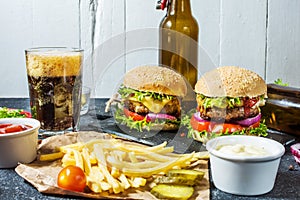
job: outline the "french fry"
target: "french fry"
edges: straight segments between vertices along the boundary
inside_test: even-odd
[[[118,178],[120,175],[120,170],[113,166],[111,168],[111,173],[110,171],[111,175],[115,178]]]
[[[103,191],[101,186],[100,183],[92,181],[88,179],[87,180],[87,185],[93,192],[97,193],[101,193]]]
[[[108,183],[104,181],[100,181],[99,183],[102,189],[102,190],[107,191],[112,189],[112,186]]]
[[[75,160],[74,155],[73,155],[69,152],[70,153],[65,154],[62,159],[62,167],[65,167],[71,165],[76,165],[76,161]]]
[[[78,150],[76,151],[81,151],[83,147],[83,143],[79,142],[77,143],[71,144],[59,147],[59,151],[64,152],[62,153],[66,153],[69,149]]]
[[[83,171],[84,169],[84,165],[82,156],[80,152],[74,149],[73,149],[72,153],[73,152],[76,163],[76,166],[80,167]]]
[[[94,149],[95,155],[98,161],[98,165],[101,171],[110,185],[111,185],[114,193],[117,194],[123,191],[119,183],[109,172],[106,166],[106,162],[103,150],[99,144],[95,144],[94,147]]]
[[[92,168],[90,176],[96,179],[94,180],[97,181],[102,181],[104,180],[104,176],[102,172],[101,174],[101,171],[98,166],[92,166]]]
[[[141,169],[135,168],[137,169],[131,168],[123,168],[122,171],[125,175],[137,177],[149,177],[155,174],[161,173],[162,172],[164,173],[171,169],[172,167],[177,166],[182,166],[182,167],[186,166],[185,162],[189,160],[193,156],[191,153],[190,155],[186,155],[186,156],[171,160],[167,162],[162,163],[159,165],[151,168]]]
[[[90,156],[87,148],[83,148],[82,151],[82,155],[84,167],[84,172],[85,170],[86,175],[90,175],[90,174],[92,171],[92,166],[90,160]]]
[[[134,163],[138,163],[138,158],[137,160],[136,156],[134,152],[129,152],[128,155],[130,162]]]
[[[93,152],[90,152],[90,162],[92,165],[96,165],[97,164],[97,160]]]
[[[208,151],[205,151],[201,152],[197,152],[195,153],[193,158],[195,159],[193,160],[200,160],[198,159],[208,160],[209,159],[209,155]]]
[[[40,155],[39,160],[42,161],[53,161],[59,159],[61,159],[64,155],[64,153],[62,152],[54,152],[56,153],[44,154]]]
[[[141,162],[131,163],[133,162],[121,161],[117,160],[113,157],[112,156],[108,156],[107,158],[107,162],[111,165],[117,167],[122,170],[124,169],[122,168],[130,168],[134,169],[138,168],[141,169],[145,169],[156,166],[162,163],[159,162],[150,160],[143,161]]]
[[[121,174],[119,177],[119,179],[124,186],[124,189],[127,189],[131,187],[131,186],[127,178],[124,174]]]
[[[139,177],[134,177],[130,179],[129,180],[129,181],[132,187],[137,188],[141,186],[144,186],[146,183],[146,179]]]

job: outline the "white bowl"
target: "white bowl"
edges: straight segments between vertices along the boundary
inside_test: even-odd
[[[210,164],[213,183],[219,189],[225,192],[238,195],[260,195],[268,192],[273,189],[279,165],[281,158],[285,151],[285,149],[282,144],[273,140],[265,138],[253,136],[243,136],[245,135],[235,136],[223,136],[207,141],[206,147],[210,154]],[[215,149],[221,145],[236,145],[234,144],[250,145],[264,148],[268,153],[268,155],[255,155],[249,156],[233,155],[219,151]]]
[[[40,127],[40,123],[38,120],[30,118],[4,118],[0,120],[0,124],[8,123],[15,124],[24,124],[29,125],[33,128],[27,130],[13,133],[0,134],[0,168],[11,168],[17,166],[18,163],[29,163],[33,161],[37,156],[38,136],[38,132]]]

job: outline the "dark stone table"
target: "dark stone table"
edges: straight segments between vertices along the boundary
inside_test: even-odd
[[[233,195],[222,192],[215,187],[210,176],[211,183],[210,186],[211,199],[240,199],[238,200],[251,199],[256,200],[265,199],[269,200],[274,199],[291,199],[300,199],[300,166],[297,165],[289,149],[291,144],[300,141],[300,138],[277,132],[272,132],[268,135],[274,139],[282,143],[286,146],[286,151],[281,161],[274,188],[271,192],[263,195],[250,197]],[[14,171],[14,169],[0,169],[0,200],[13,199],[31,200],[48,199],[58,200],[71,199],[83,199],[81,198],[40,194],[32,185],[27,182]],[[85,115],[81,116],[80,125],[80,130],[97,131],[102,131],[126,137],[112,122],[112,119],[110,113],[103,113],[106,99],[92,99],[89,112]],[[160,143],[163,139],[174,144],[175,150],[179,152],[183,151],[202,150],[204,147],[199,143],[181,136],[170,136],[170,134],[162,134],[164,135],[142,140],[129,136],[127,137],[129,138],[145,144],[154,145]],[[0,98],[0,107],[21,108],[29,111],[29,100],[20,98]],[[289,170],[290,166],[294,166],[294,170]]]

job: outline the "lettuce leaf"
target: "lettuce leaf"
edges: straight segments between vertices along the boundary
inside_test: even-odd
[[[146,96],[153,98],[154,100],[158,100],[162,101],[165,98],[169,100],[171,100],[175,97],[171,95],[169,95],[156,93],[154,92],[150,92],[134,90],[134,89],[126,87],[123,85],[121,85],[121,86],[118,91],[118,92],[121,96],[122,99],[124,99],[128,97],[131,97],[137,99],[138,101],[142,101]]]
[[[22,114],[23,110],[21,109],[11,109],[4,107],[0,107],[0,118],[25,118],[26,116],[23,112]]]
[[[239,97],[235,98],[231,97],[207,97],[201,94],[197,94],[197,100],[199,105],[202,105],[204,109],[215,107],[222,108],[230,108],[239,107],[243,105],[243,100]]]

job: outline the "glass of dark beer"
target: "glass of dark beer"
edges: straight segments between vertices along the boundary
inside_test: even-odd
[[[53,135],[62,134],[66,132],[78,131],[81,105],[82,77],[83,54],[83,50],[74,48],[60,47],[40,47],[25,50],[30,102],[32,116],[41,122],[40,137],[45,137]]]

